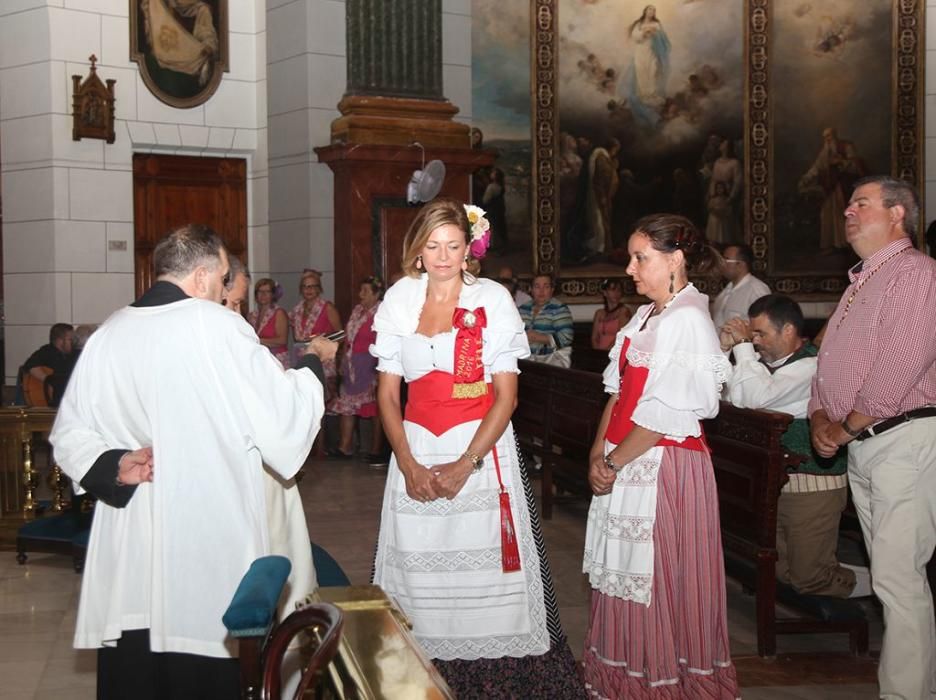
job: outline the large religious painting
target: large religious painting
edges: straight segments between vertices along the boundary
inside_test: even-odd
[[[837,291],[847,283],[844,271],[858,260],[846,241],[844,211],[856,180],[869,174],[893,173],[922,185],[918,136],[915,122],[920,113],[912,92],[922,93],[918,82],[921,10],[915,2],[878,0],[856,3],[846,0],[825,0],[821,3],[770,2],[768,28],[764,33],[770,47],[770,131],[769,172],[772,177],[772,226],[763,239],[763,264],[784,291],[798,293]],[[903,117],[905,133],[899,134],[899,116]]]
[[[486,210],[492,225],[492,244],[484,263],[484,274],[495,275],[501,266],[510,266],[518,275],[531,272],[531,187],[530,50],[530,23],[529,6],[524,2],[496,0],[475,0],[472,4],[472,106],[473,146],[495,151],[495,164],[476,173],[472,179],[473,202]]]
[[[865,173],[890,173],[922,186],[922,6],[919,0],[829,0],[822,3],[788,0],[660,0],[652,5],[626,0],[531,0],[532,209],[534,269],[559,275],[562,295],[573,302],[595,299],[602,277],[625,275],[627,238],[639,216],[658,211],[676,212],[691,218],[713,243],[749,242],[754,246],[756,270],[776,289],[802,298],[839,293],[847,281],[845,273],[853,259],[844,239],[842,214],[854,182]],[[698,280],[703,288],[715,290],[717,280]]]
[[[174,107],[187,108],[199,105],[208,100],[218,87],[223,73],[228,70],[228,0],[130,0],[130,59],[138,63],[141,76],[148,89],[160,100]]]

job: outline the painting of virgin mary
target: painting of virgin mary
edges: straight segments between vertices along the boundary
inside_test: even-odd
[[[622,85],[623,89],[622,100],[628,102],[636,116],[650,125],[655,125],[660,119],[659,112],[665,101],[666,87],[669,75],[669,60],[671,44],[661,22],[657,19],[655,6],[647,5],[642,14],[630,27],[628,35],[633,45],[633,54],[628,76]]]

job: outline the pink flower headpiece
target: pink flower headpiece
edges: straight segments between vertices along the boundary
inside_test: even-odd
[[[470,226],[470,235],[471,241],[469,247],[469,253],[474,259],[481,260],[485,255],[490,245],[491,237],[490,223],[485,217],[485,211],[476,205],[465,204],[464,206]]]

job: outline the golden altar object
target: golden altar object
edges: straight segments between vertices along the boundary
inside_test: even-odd
[[[4,514],[20,513],[27,518],[34,517],[38,505],[35,495],[39,480],[39,474],[34,464],[35,447],[46,440],[56,416],[56,409],[44,408],[4,407],[0,409],[0,511]],[[69,481],[54,464],[48,478],[53,492],[52,511],[61,511],[64,499],[64,493]]]
[[[320,588],[310,597],[315,601],[329,602],[340,608],[344,615],[344,624],[338,653],[328,668],[330,692],[342,700],[438,700],[455,699],[452,691],[427,657],[411,633],[409,624],[404,615],[377,585]]]

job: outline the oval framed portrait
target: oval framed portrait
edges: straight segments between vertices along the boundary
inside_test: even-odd
[[[216,90],[224,72],[229,71],[228,28],[228,0],[130,0],[130,59],[138,64],[141,76],[148,89],[161,101],[176,108],[191,108],[206,102]]]

